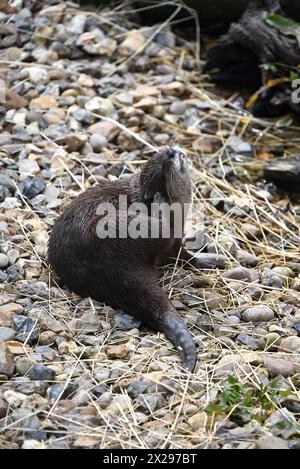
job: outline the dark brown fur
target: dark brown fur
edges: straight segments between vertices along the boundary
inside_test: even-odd
[[[181,239],[169,238],[149,239],[116,238],[98,239],[95,228],[100,217],[95,214],[100,202],[110,202],[118,206],[118,198],[120,194],[128,195],[128,204],[135,202],[143,202],[149,207],[158,195],[162,201],[186,203],[191,202],[191,182],[185,157],[180,170],[178,155],[180,150],[176,146],[158,153],[146,163],[141,172],[129,177],[112,182],[106,181],[84,192],[71,203],[56,223],[51,234],[49,244],[49,262],[67,286],[82,296],[91,296],[140,319],[146,325],[153,329],[163,332],[175,345],[179,350],[185,367],[192,372],[196,362],[196,348],[186,327],[167,296],[157,284],[158,276],[156,266],[165,264],[177,257],[181,248],[181,259],[190,261],[191,255],[182,248]],[[193,259],[192,264],[198,267],[197,260]]]

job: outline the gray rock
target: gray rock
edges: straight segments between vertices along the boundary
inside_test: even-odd
[[[48,388],[47,393],[50,399],[54,401],[62,399],[69,399],[74,393],[77,389],[78,387],[75,383],[71,383],[66,386],[65,387],[65,383],[59,383],[53,385]]]
[[[67,28],[68,31],[76,35],[79,35],[83,33],[84,32],[87,18],[87,16],[83,14],[78,14],[74,16],[68,25]]]
[[[72,117],[79,122],[86,124],[90,124],[94,121],[94,117],[92,116],[91,112],[85,109],[79,108],[72,113]]]
[[[145,381],[135,380],[133,380],[128,387],[127,390],[128,393],[131,398],[135,398],[141,394],[142,394],[147,390],[149,386],[149,382]]]
[[[10,389],[3,392],[3,396],[5,400],[11,407],[16,408],[14,407],[19,407],[23,402],[27,400],[27,396],[24,394],[17,392],[16,392],[13,390]]]
[[[16,249],[11,249],[7,252],[7,256],[11,265],[14,264],[19,257],[20,252]]]
[[[14,330],[8,327],[0,327],[0,343],[2,343],[11,340],[15,337],[15,333],[16,334]]]
[[[27,431],[30,430],[38,430],[40,427],[40,423],[39,419],[36,414],[30,413],[27,409],[19,408],[21,409],[16,409],[12,412],[11,416],[14,422],[18,422],[17,424],[18,428],[21,428]]]
[[[56,373],[54,369],[47,367],[43,365],[35,365],[30,369],[29,376],[31,380],[33,380],[52,381],[55,379]]]
[[[18,165],[21,176],[23,176],[22,179],[25,179],[27,176],[32,175],[38,172],[40,168],[35,160],[25,159],[24,159],[20,161]]]
[[[107,140],[103,135],[95,133],[90,136],[90,143],[93,149],[96,153],[101,151],[103,147],[107,146]]]
[[[248,269],[244,267],[235,267],[222,274],[223,279],[234,280],[238,280],[246,282],[257,282],[259,279],[259,274],[253,270],[252,269]]]
[[[39,335],[39,331],[36,328],[35,321],[34,321],[26,316],[20,315],[14,315],[13,318],[12,323],[14,328],[18,333],[17,340],[19,340],[23,342],[27,341],[30,343],[35,343],[38,339]]]
[[[15,365],[16,371],[19,375],[23,376],[27,374],[27,373],[33,365],[34,364],[31,359],[26,356],[20,356],[22,357],[17,357],[15,361]]]
[[[258,449],[289,449],[288,442],[280,438],[270,434],[271,435],[265,435],[259,438],[257,441],[256,445]]]
[[[286,378],[295,375],[296,373],[300,373],[300,363],[297,363],[286,359],[276,358],[271,357],[273,356],[269,356],[264,358],[264,364],[265,366],[268,370],[271,376],[282,376]]]
[[[109,379],[110,375],[110,370],[107,368],[99,368],[95,371],[94,375],[98,382],[100,382],[100,383]]]
[[[9,263],[9,259],[8,258],[5,254],[1,253],[0,254],[0,268],[2,269],[7,267]]]
[[[169,109],[169,112],[174,114],[178,114],[182,115],[186,111],[188,107],[187,103],[181,101],[177,101],[173,103],[172,103]]]
[[[259,339],[259,343],[262,349],[266,349],[270,352],[275,351],[277,350],[281,340],[281,336],[274,332],[272,332],[265,335]]]
[[[235,354],[235,355],[228,354],[221,358],[217,365],[215,369],[215,376],[218,378],[224,378],[229,375],[234,375],[240,378],[244,377],[248,375],[253,371],[250,365],[243,356]]]
[[[161,399],[159,395],[155,394],[143,394],[137,398],[138,404],[139,404],[138,409],[143,412],[147,414],[151,414],[153,412],[159,407],[160,401]]]
[[[104,384],[98,384],[94,386],[91,391],[96,397],[98,397],[103,394],[103,393],[108,391],[108,387]]]
[[[106,408],[112,402],[113,396],[111,392],[107,391],[108,392],[105,392],[98,397],[98,403],[101,408]]]
[[[33,66],[35,67],[30,67],[28,72],[29,76],[30,79],[33,83],[38,84],[42,82],[47,82],[49,81],[49,77],[48,73],[46,69],[42,67],[37,67]]]
[[[294,336],[290,336],[292,337],[288,337],[281,340],[280,347],[281,350],[287,352],[296,353],[300,353],[300,337]]]
[[[246,142],[235,136],[233,136],[228,139],[227,144],[230,149],[236,153],[241,154],[252,155],[253,151],[251,145],[247,142]]]
[[[85,104],[85,108],[89,111],[98,113],[105,116],[109,116],[114,112],[114,108],[113,104],[108,98],[94,97],[89,101]]]
[[[10,378],[13,375],[15,366],[14,363],[13,357],[10,353],[5,347],[5,345],[0,345],[0,374],[5,375]]]
[[[245,321],[250,322],[264,322],[273,320],[275,316],[273,311],[270,307],[263,305],[258,305],[253,307],[252,307],[245,310],[242,315],[242,319]]]
[[[38,178],[37,178],[30,179],[25,179],[23,182],[23,193],[27,198],[31,199],[35,197],[44,191],[46,187],[45,183],[40,179]]]
[[[82,314],[81,318],[77,319],[72,319],[69,324],[71,329],[87,332],[96,332],[100,330],[101,329],[99,317],[94,313],[90,312],[89,312]]]
[[[124,331],[128,331],[133,329],[135,328],[139,328],[141,324],[141,321],[137,319],[130,315],[123,313],[117,313],[114,317],[115,324],[116,328]]]
[[[252,337],[247,334],[243,333],[241,333],[236,337],[236,341],[252,349],[252,350],[256,350],[259,348],[259,344],[257,340],[253,339]]]
[[[259,261],[257,257],[246,251],[239,249],[238,249],[236,253],[236,257],[242,266],[247,267],[254,267],[258,264],[258,260]]]
[[[261,282],[263,285],[281,289],[282,288],[284,284],[284,280],[280,276],[273,272],[273,270],[269,269],[265,269],[263,273],[261,278]]]

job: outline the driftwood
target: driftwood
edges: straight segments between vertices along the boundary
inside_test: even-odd
[[[284,190],[291,192],[295,192],[300,193],[300,159],[293,159],[289,160],[281,158],[270,162],[266,167],[264,171],[264,176],[267,181],[275,183],[278,187]]]
[[[227,33],[219,38],[216,44],[209,49],[206,70],[218,69],[212,75],[212,81],[220,83],[238,83],[242,86],[248,85],[251,80],[254,87],[258,85],[257,81],[260,77],[260,85],[266,85],[269,79],[276,77],[289,76],[289,70],[297,69],[300,59],[300,46],[299,37],[300,25],[295,24],[295,34],[287,28],[276,27],[276,22],[272,23],[271,18],[286,18],[280,4],[279,0],[263,0],[252,2],[238,22],[232,23]],[[299,106],[295,106],[291,101],[292,88],[291,83],[284,82],[260,95],[263,101],[256,102],[253,110],[254,114],[268,116],[279,115],[290,108],[297,112],[300,112]],[[274,76],[275,67],[276,71]]]

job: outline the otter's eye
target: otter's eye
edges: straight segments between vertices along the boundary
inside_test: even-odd
[[[172,148],[169,148],[166,153],[166,157],[167,156],[170,158],[175,157],[176,154],[176,150]]]

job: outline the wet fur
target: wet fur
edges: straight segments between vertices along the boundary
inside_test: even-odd
[[[182,172],[177,170],[165,150],[154,155],[145,165],[140,173],[113,182],[105,181],[79,195],[66,209],[56,223],[50,236],[48,256],[49,263],[67,286],[75,292],[83,296],[90,296],[115,308],[120,308],[125,312],[138,318],[146,325],[155,330],[163,332],[178,348],[185,368],[193,371],[196,361],[196,348],[185,325],[176,312],[166,293],[157,284],[158,274],[157,266],[165,264],[177,257],[181,247],[181,239],[157,239],[129,238],[123,239],[115,238],[99,239],[96,234],[96,227],[99,217],[95,213],[100,202],[112,202],[117,208],[119,194],[127,195],[129,204],[136,202],[144,202],[149,207],[158,193],[165,202],[191,203],[191,183],[188,167]],[[186,252],[182,250],[187,258]]]

